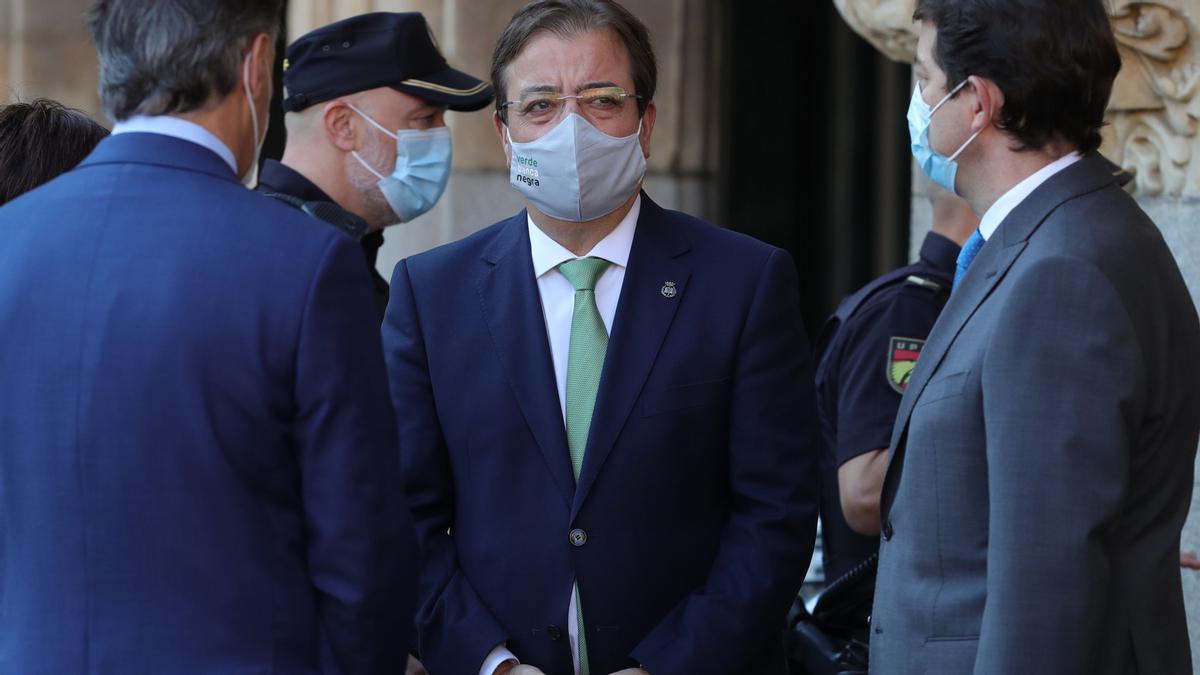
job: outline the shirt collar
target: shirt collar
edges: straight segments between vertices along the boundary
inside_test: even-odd
[[[1012,211],[1041,185],[1059,172],[1080,160],[1082,156],[1077,152],[1072,152],[1049,164],[1016,185],[998,199],[985,213],[981,219],[979,230],[984,239],[988,240]]]
[[[539,278],[565,262],[582,257],[594,257],[601,258],[619,267],[627,267],[640,210],[641,198],[640,193],[630,210],[614,230],[598,243],[585,256],[577,256],[555,241],[536,226],[531,217],[527,218],[535,278]]]
[[[948,238],[935,232],[928,232],[922,244],[919,255],[920,259],[933,268],[944,272],[951,273],[955,271],[957,258],[961,250],[960,246]]]
[[[134,116],[116,123],[111,131],[111,135],[140,132],[158,134],[177,138],[197,144],[215,153],[237,174],[237,166],[234,154],[225,143],[203,126],[181,118],[168,115],[158,116]]]
[[[293,196],[306,201],[319,201],[334,202],[331,198],[313,182],[296,170],[278,161],[268,159],[263,164],[259,178],[259,184],[257,190],[261,192],[277,192]]]

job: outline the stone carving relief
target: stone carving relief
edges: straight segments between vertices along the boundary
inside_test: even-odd
[[[1110,11],[1123,65],[1115,84],[1106,127],[1104,153],[1136,175],[1136,192],[1147,196],[1200,197],[1200,0],[1109,0]],[[835,5],[852,28],[891,59],[911,63],[915,49],[915,26],[911,20],[916,0],[835,0]]]

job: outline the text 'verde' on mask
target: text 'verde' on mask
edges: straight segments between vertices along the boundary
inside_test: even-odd
[[[623,137],[609,136],[576,113],[570,113],[551,130],[536,140],[523,143],[513,141],[510,132],[508,138],[511,149],[510,183],[540,211],[555,219],[574,222],[586,222],[605,216],[620,208],[638,188],[645,175],[646,162],[640,141],[641,125],[635,134]]]

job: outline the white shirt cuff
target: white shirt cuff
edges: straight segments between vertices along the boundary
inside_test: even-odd
[[[507,649],[506,644],[502,643],[492,649],[484,661],[480,670],[480,675],[492,675],[499,666],[510,661],[516,665],[520,662],[511,651]]]

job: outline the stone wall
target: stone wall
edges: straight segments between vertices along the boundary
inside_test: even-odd
[[[97,76],[97,57],[84,25],[84,14],[88,5],[87,0],[0,0],[0,100],[9,101],[47,97],[83,110],[98,119],[103,119],[96,90]]]
[[[1136,175],[1132,190],[1142,206],[1160,228],[1185,277],[1194,300],[1200,303],[1200,97],[1200,0],[1108,0],[1123,65],[1114,87],[1102,153]],[[912,62],[916,42],[915,26],[911,20],[916,0],[833,0],[844,17],[855,30],[893,60]],[[1200,571],[1182,571],[1194,658],[1200,664]],[[924,177],[914,165],[912,236],[913,255],[930,224],[931,214],[923,194]],[[1194,492],[1191,513],[1181,538],[1184,551],[1200,551],[1200,489]]]

